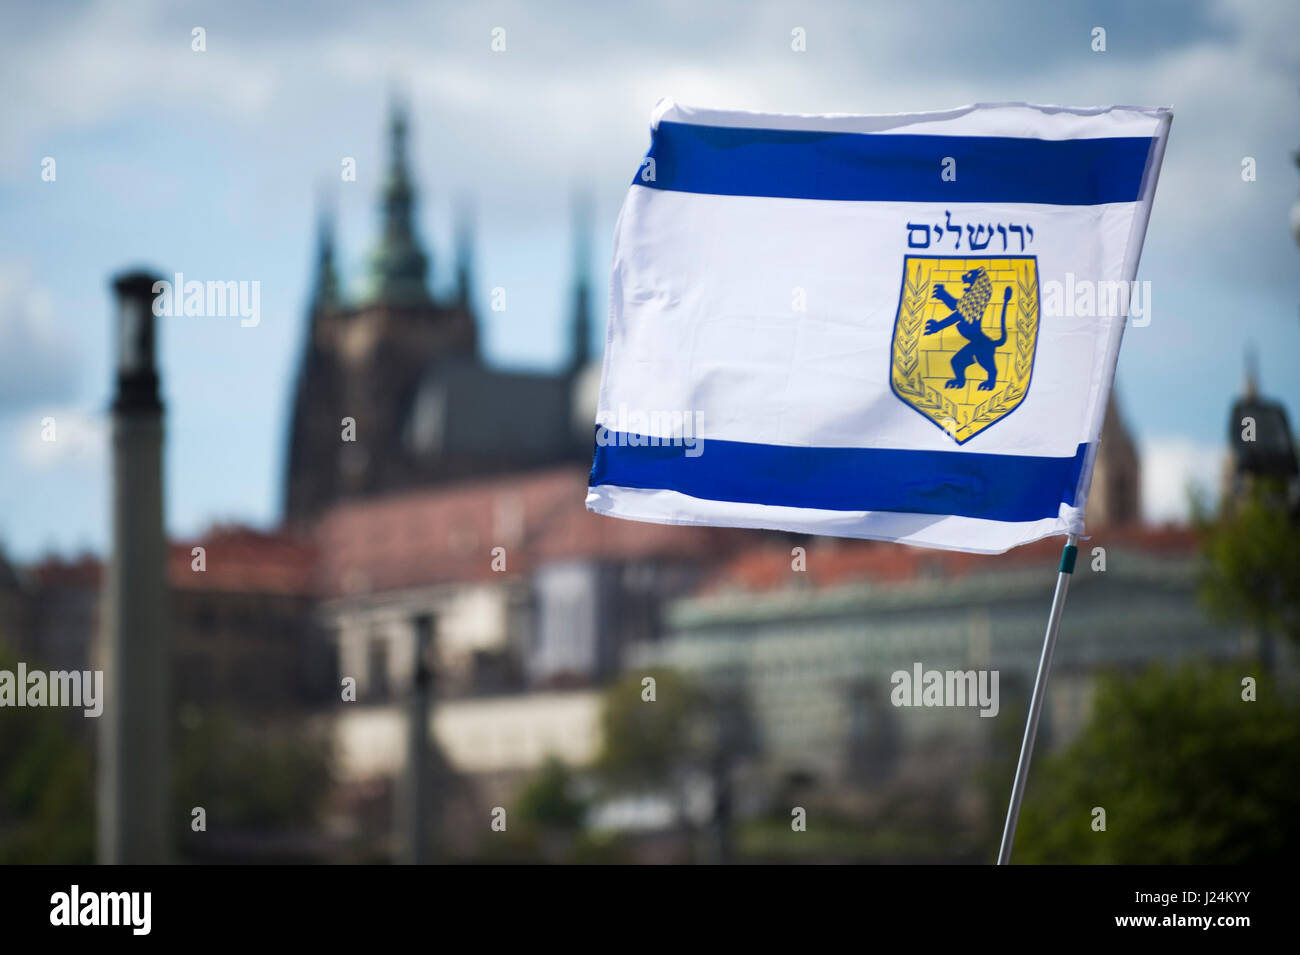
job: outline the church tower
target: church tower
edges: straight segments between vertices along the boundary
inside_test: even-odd
[[[1087,527],[1137,524],[1141,519],[1141,468],[1136,446],[1124,422],[1117,395],[1112,391],[1107,407],[1095,464],[1085,520]]]
[[[322,214],[317,242],[316,271],[308,310],[306,343],[295,388],[285,489],[285,523],[303,530],[337,500],[580,461],[589,464],[592,415],[586,415],[586,442],[576,442],[571,422],[575,385],[591,377],[589,252],[585,205],[574,243],[578,267],[573,288],[572,352],[563,367],[552,373],[498,370],[486,366],[480,354],[472,297],[471,231],[466,213],[458,216],[453,286],[444,299],[433,294],[432,261],[419,239],[417,205],[405,108],[395,104],[388,120],[389,157],[379,189],[380,235],[370,258],[361,301],[346,300],[335,263],[332,217]]]
[[[378,243],[369,257],[363,298],[358,303],[344,300],[334,259],[333,222],[326,214],[321,218],[315,276],[308,313],[308,335],[295,392],[286,484],[285,515],[288,524],[301,527],[336,499],[404,486],[416,481],[415,467],[404,452],[400,433],[410,399],[427,367],[440,357],[473,354],[476,342],[475,322],[464,302],[436,303],[430,291],[430,259],[417,236],[417,194],[409,166],[408,121],[404,107],[394,103],[388,121],[389,157],[380,189],[380,230]]]
[[[414,222],[416,203],[416,191],[409,172],[407,156],[407,120],[404,107],[394,103],[389,119],[390,159],[387,175],[383,185],[381,206],[382,218],[381,240],[372,257],[370,298],[375,301],[412,306],[431,305],[427,282],[430,261],[416,238]]]
[[[306,343],[296,383],[290,429],[285,494],[285,513],[289,523],[297,523],[315,512],[320,503],[337,493],[335,450],[322,439],[319,409],[332,405],[339,390],[339,367],[329,339],[328,324],[342,305],[334,256],[333,217],[322,209],[318,219],[316,268],[308,307]]]
[[[472,311],[473,253],[473,237],[474,233],[473,212],[468,202],[461,202],[457,213],[455,229],[456,262],[455,267],[455,283],[457,303],[467,311]]]
[[[570,328],[570,341],[569,374],[576,375],[590,364],[591,312],[590,249],[590,206],[585,196],[579,196],[574,203],[574,218],[573,309]]]

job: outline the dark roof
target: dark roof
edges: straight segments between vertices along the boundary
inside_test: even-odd
[[[571,458],[576,439],[571,417],[570,379],[563,375],[501,371],[485,367],[470,356],[436,361],[426,372],[412,400],[406,423],[409,444],[416,454],[458,456],[492,459],[507,453],[513,462],[543,464]]]
[[[1229,421],[1229,438],[1237,472],[1282,477],[1297,475],[1297,460],[1291,431],[1285,408],[1279,403],[1248,394],[1234,404]],[[1242,440],[1243,422],[1247,417],[1253,419],[1255,424],[1253,441]]]

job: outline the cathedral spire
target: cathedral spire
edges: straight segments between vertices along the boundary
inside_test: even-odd
[[[590,209],[588,196],[580,194],[575,197],[573,214],[574,268],[573,315],[571,321],[571,338],[570,371],[576,373],[589,363],[591,356],[590,342],[591,330],[590,233]]]
[[[337,307],[339,303],[338,281],[334,258],[334,219],[332,210],[322,203],[318,212],[317,231],[317,256],[316,271],[310,309],[312,315]]]
[[[462,200],[458,206],[455,230],[456,263],[455,270],[456,292],[457,302],[468,311],[472,311],[472,277],[474,233],[473,210],[468,200]]]
[[[406,151],[408,126],[405,105],[395,101],[391,107],[389,127],[390,147],[389,165],[382,192],[381,205],[383,223],[381,240],[372,257],[371,297],[378,302],[401,304],[424,304],[430,301],[426,280],[430,262],[414,233],[415,191],[408,168]]]

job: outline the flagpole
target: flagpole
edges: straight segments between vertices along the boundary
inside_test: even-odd
[[[1049,673],[1055,648],[1062,613],[1077,555],[1077,533],[1068,535],[1062,554],[1056,586],[1037,672],[1009,806],[1002,836],[997,865],[1009,865],[1011,852],[1042,708]]]

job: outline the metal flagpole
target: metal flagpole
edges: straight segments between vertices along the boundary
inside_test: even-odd
[[[1027,722],[1019,757],[1014,783],[998,856],[998,865],[1009,864],[1019,814],[1036,736],[1063,609],[1077,555],[1077,534],[1070,534],[1063,549],[1056,586],[1033,690]]]

